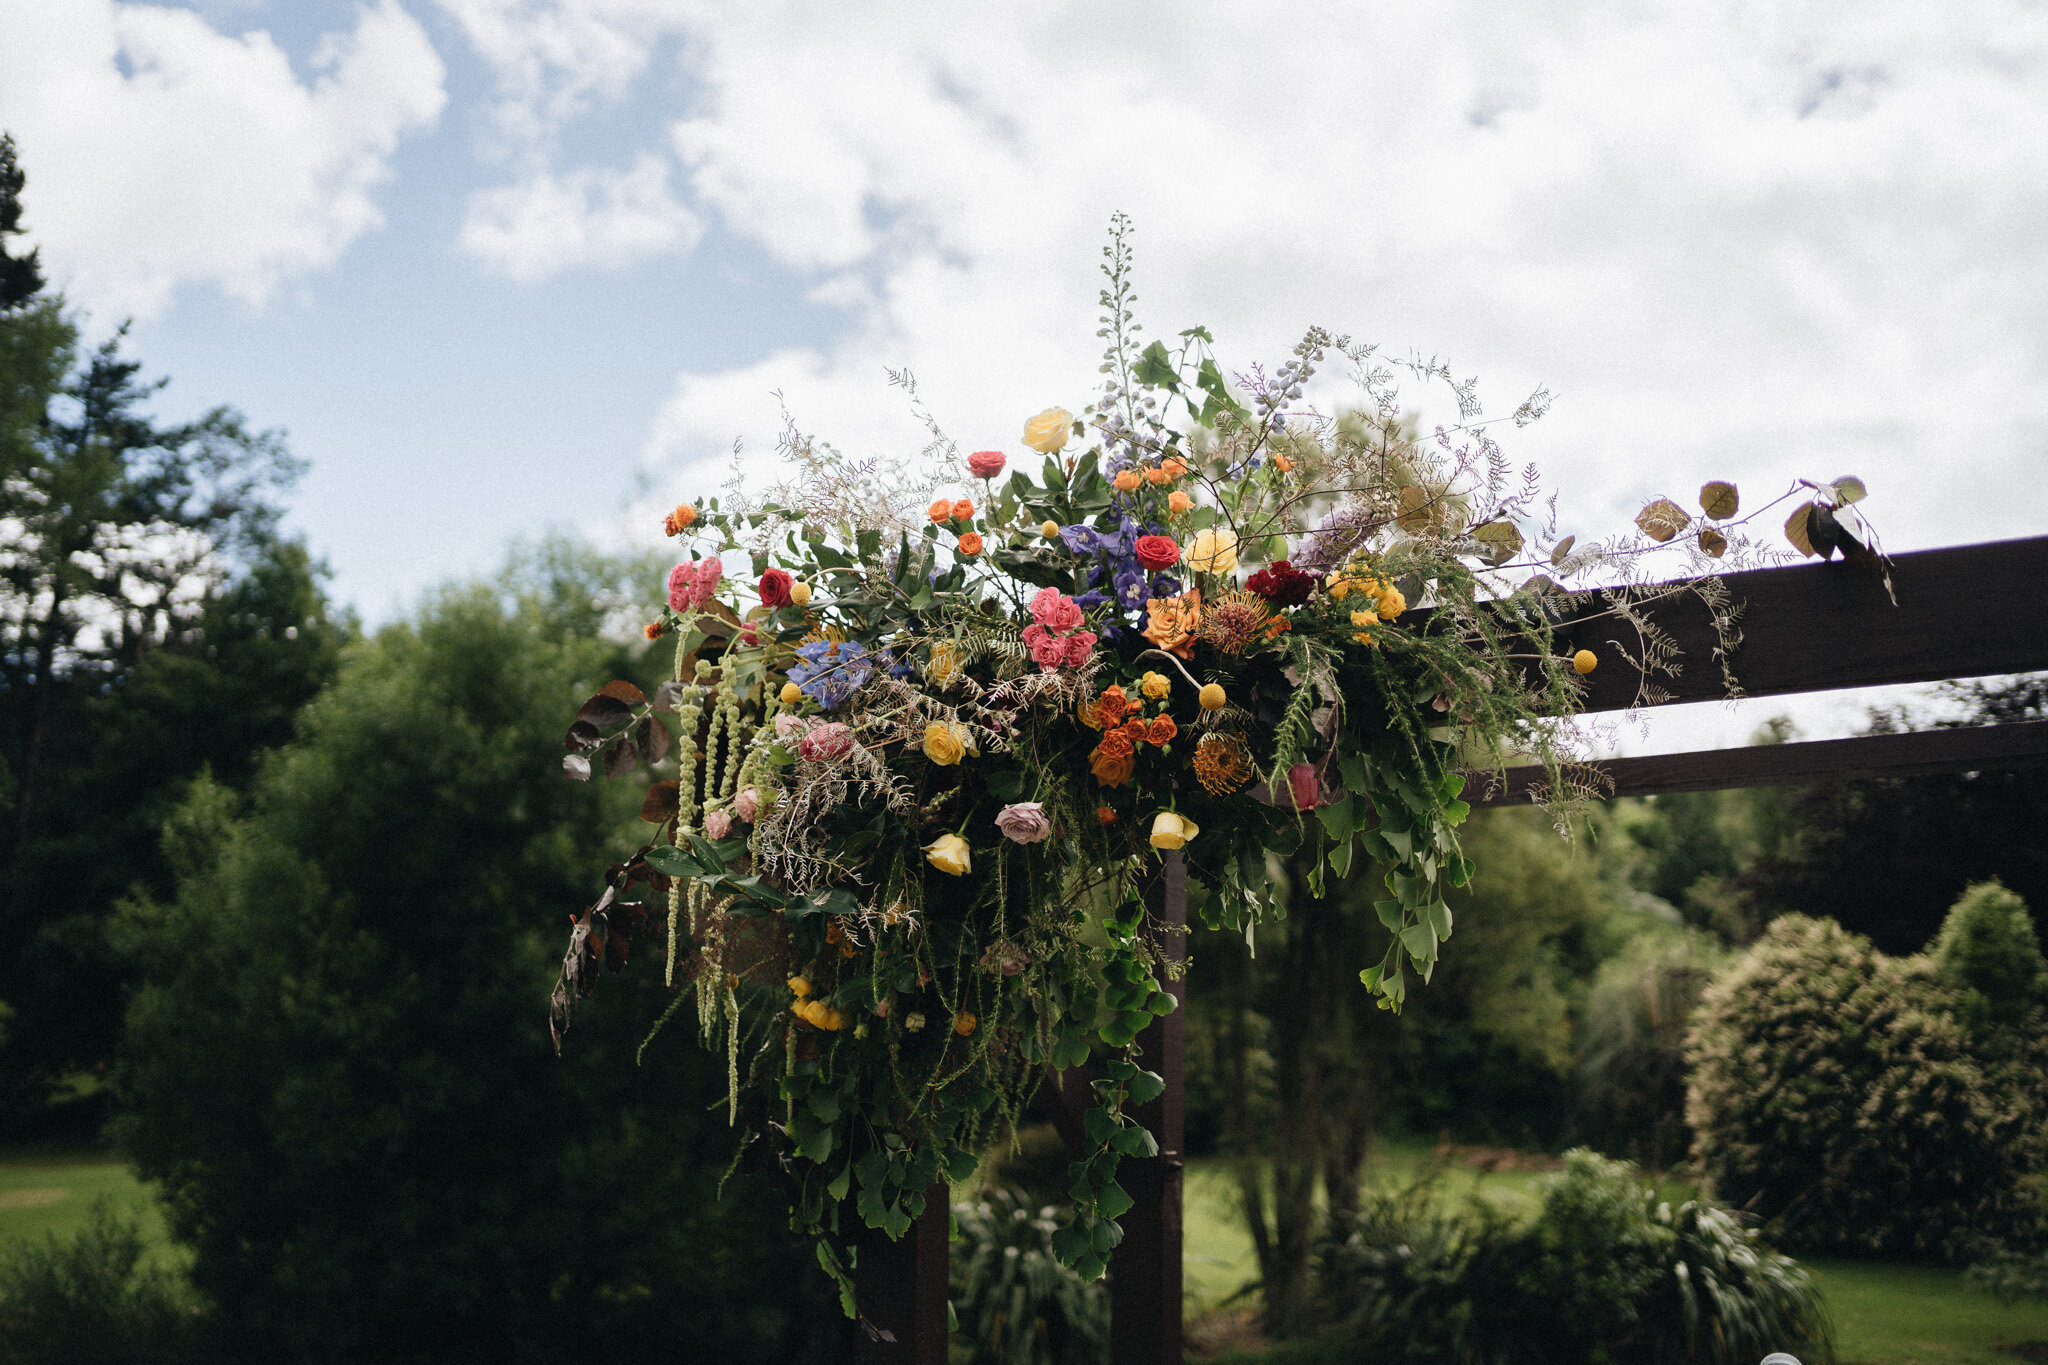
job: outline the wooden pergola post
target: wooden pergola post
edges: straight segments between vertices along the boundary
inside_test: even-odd
[[[1732,600],[1744,604],[1744,646],[1733,663],[1749,697],[2048,670],[2048,536],[1900,555],[1892,564],[1900,606],[1894,607],[1876,582],[1841,565],[1817,564],[1730,574],[1725,579]],[[1182,1355],[1182,1231],[1185,1008],[1156,1021],[1141,1034],[1142,1062],[1167,1082],[1160,1099],[1134,1112],[1160,1143],[1157,1158],[1124,1160],[1118,1178],[1135,1202],[1122,1220],[1125,1238],[1110,1260],[1113,1365],[1177,1365]],[[2048,764],[2048,721],[1598,763],[1622,795]],[[863,1330],[855,1356],[864,1365],[942,1365],[946,1357],[948,1203],[942,1183],[929,1192],[926,1212],[899,1243],[876,1235],[863,1239],[857,1277],[863,1313],[889,1340]],[[1676,679],[1660,679],[1670,702],[1720,699],[1725,687],[1712,659],[1718,641],[1706,606],[1683,597],[1656,610],[1656,623],[1677,641],[1691,667]],[[1605,636],[1623,629],[1613,622],[1575,624],[1570,613],[1559,633],[1574,648],[1592,648],[1605,666],[1588,678],[1587,712],[1622,710],[1635,702],[1636,681]],[[1169,962],[1185,962],[1186,876],[1181,853],[1167,853],[1147,899],[1156,945]],[[1080,1116],[1091,1103],[1086,1072],[1076,1069],[1048,1078],[1055,1123],[1071,1148],[1083,1148]],[[1468,793],[1477,805],[1527,800],[1544,777],[1540,769],[1509,769],[1505,786],[1480,781]],[[1185,1006],[1185,983],[1171,971],[1162,984]],[[1587,616],[1602,608],[1596,591],[1584,595]]]

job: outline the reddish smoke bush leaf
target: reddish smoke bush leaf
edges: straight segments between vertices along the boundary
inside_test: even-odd
[[[610,697],[631,706],[638,706],[646,703],[648,699],[642,691],[630,682],[622,680],[615,680],[604,685],[599,691],[598,695]]]
[[[605,755],[605,772],[607,777],[616,778],[623,777],[631,773],[635,766],[636,757],[633,745],[624,738],[614,746]]]
[[[640,756],[651,767],[664,758],[670,746],[670,737],[666,725],[650,717],[642,721],[636,733]]]
[[[650,823],[662,824],[674,817],[679,809],[679,784],[676,780],[655,783],[649,788],[639,818]]]

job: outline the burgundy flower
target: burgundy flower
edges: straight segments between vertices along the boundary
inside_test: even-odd
[[[758,582],[758,592],[761,602],[769,608],[779,608],[790,604],[792,597],[793,578],[785,570],[771,568],[764,573]]]
[[[1307,602],[1321,576],[1295,568],[1284,558],[1257,573],[1248,580],[1246,587],[1275,607],[1292,607]]]

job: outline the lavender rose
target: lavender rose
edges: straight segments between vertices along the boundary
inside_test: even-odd
[[[995,818],[995,822],[1006,837],[1020,844],[1041,842],[1050,837],[1052,827],[1040,801],[1008,804]]]

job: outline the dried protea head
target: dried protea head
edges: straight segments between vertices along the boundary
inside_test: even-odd
[[[1196,749],[1193,764],[1197,776],[1207,790],[1219,796],[1232,794],[1249,783],[1255,773],[1250,754],[1242,740],[1231,734],[1213,732],[1203,736]]]
[[[1240,590],[1223,595],[1205,612],[1201,627],[1201,634],[1225,654],[1238,655],[1265,636],[1270,613],[1267,603],[1256,594]]]

